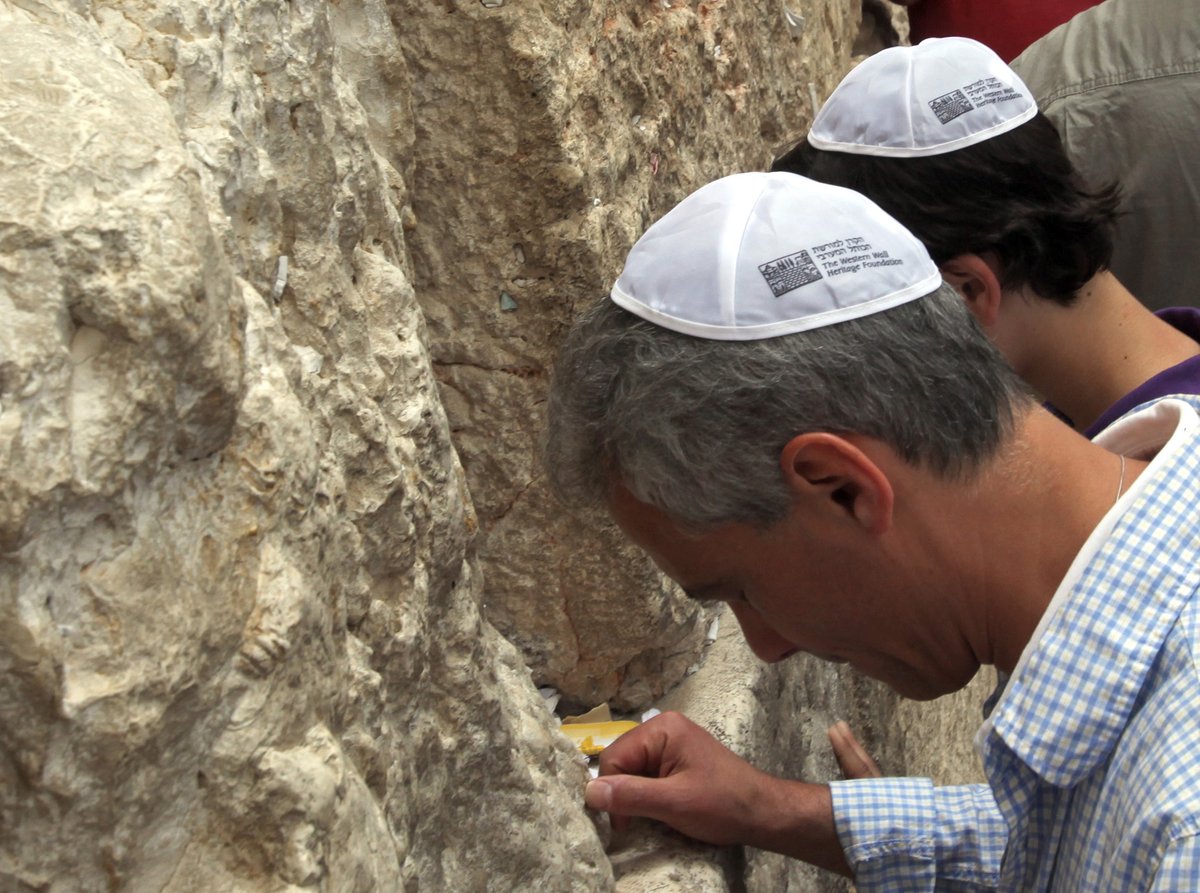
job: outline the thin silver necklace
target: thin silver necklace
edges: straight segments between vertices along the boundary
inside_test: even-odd
[[[1119,500],[1123,492],[1126,464],[1126,458],[1123,454],[1119,455],[1120,461],[1120,477],[1115,499],[1114,500],[1114,504]]]

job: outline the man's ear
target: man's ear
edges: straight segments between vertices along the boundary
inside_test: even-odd
[[[819,511],[829,511],[851,520],[868,532],[876,535],[886,532],[892,525],[894,498],[892,485],[884,471],[865,453],[845,437],[823,432],[797,435],[785,445],[780,456],[781,470],[794,498]]]
[[[991,330],[998,319],[1003,292],[995,269],[985,258],[976,254],[961,254],[943,263],[939,268],[945,281],[957,290],[985,330]]]

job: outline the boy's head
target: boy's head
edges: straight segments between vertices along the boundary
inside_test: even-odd
[[[1000,285],[1006,292],[1027,288],[1041,297],[1069,306],[1082,286],[1110,262],[1118,196],[1115,184],[1092,190],[1074,169],[1052,124],[1040,113],[1022,80],[987,47],[965,38],[928,39],[916,47],[891,47],[866,60],[846,77],[819,112],[808,137],[775,160],[771,168],[850,188],[865,194],[912,231],[924,243],[939,266],[963,255],[976,255],[994,264]]]

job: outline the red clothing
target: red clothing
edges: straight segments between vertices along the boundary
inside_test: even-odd
[[[919,0],[908,7],[911,30],[911,42],[915,44],[928,37],[961,36],[972,38],[990,47],[1006,62],[1010,62],[1030,44],[1081,11],[1097,4],[1098,0]]]

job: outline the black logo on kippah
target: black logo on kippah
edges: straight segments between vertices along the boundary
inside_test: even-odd
[[[776,259],[761,265],[758,268],[776,298],[822,278],[822,273],[813,261],[808,251],[804,250]]]
[[[931,109],[942,125],[946,124],[965,113],[974,109],[975,107],[962,90],[955,90],[927,102]]]

